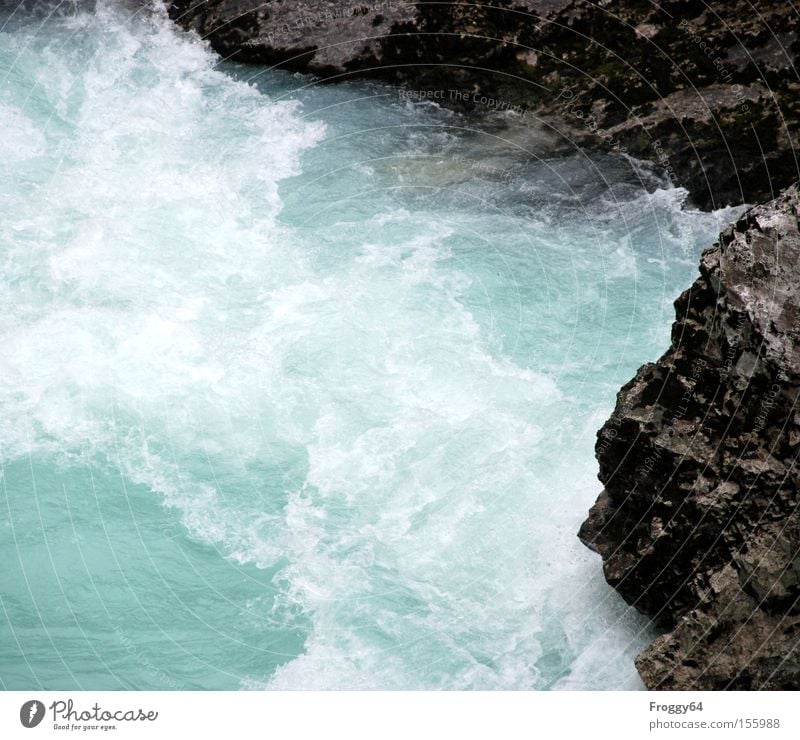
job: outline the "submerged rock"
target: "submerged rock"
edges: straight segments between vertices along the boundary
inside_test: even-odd
[[[795,185],[774,201],[746,212],[701,259],[699,279],[677,299],[671,348],[655,363],[645,365],[619,393],[614,413],[599,432],[596,450],[604,489],[580,531],[582,541],[603,556],[605,578],[628,602],[655,619],[666,631],[636,659],[637,667],[647,687],[654,689],[799,689],[800,683],[800,516],[798,499],[800,438],[800,231],[800,193]]]
[[[633,0],[493,0],[480,4],[465,2],[415,3],[404,0],[271,0],[170,0],[169,13],[182,27],[194,30],[226,58],[266,64],[336,80],[365,76],[386,80],[444,105],[516,112],[525,124],[548,127],[561,148],[604,148],[656,162],[675,183],[687,187],[698,206],[709,207],[766,201],[798,178],[797,133],[800,128],[800,80],[797,75],[800,17],[789,4],[765,0],[732,0],[712,6],[693,0],[664,0],[658,4]]]

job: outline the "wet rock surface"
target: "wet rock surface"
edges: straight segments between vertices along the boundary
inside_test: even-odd
[[[671,347],[658,362],[645,365],[619,393],[614,413],[599,432],[596,450],[604,490],[580,531],[581,540],[602,555],[606,579],[628,602],[655,619],[666,632],[637,658],[637,668],[649,689],[800,689],[800,517],[798,510],[800,431],[800,274],[800,196],[795,185],[773,202],[750,210],[720,235],[720,242],[703,254],[698,280],[677,299]]]

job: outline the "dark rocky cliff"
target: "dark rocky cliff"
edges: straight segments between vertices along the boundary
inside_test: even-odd
[[[798,70],[800,14],[790,4],[768,0],[728,0],[711,4],[698,0],[600,0],[490,0],[485,3],[390,0],[170,0],[170,15],[182,26],[198,31],[222,56],[314,73],[328,80],[367,75],[418,90],[446,104],[517,110],[554,128],[561,146],[607,147],[659,163],[676,183],[686,187],[702,208],[767,200],[800,177],[795,151],[800,121],[800,80]]]
[[[671,348],[655,363],[645,365],[619,393],[615,413],[599,432],[596,449],[604,490],[581,529],[580,538],[603,556],[605,577],[631,604],[655,618],[667,631],[637,658],[637,667],[649,689],[800,689],[800,467],[797,460],[800,453],[800,283],[797,266],[800,262],[800,195],[796,186],[771,203],[750,210],[720,235],[720,242],[703,254],[698,280],[677,301]]]

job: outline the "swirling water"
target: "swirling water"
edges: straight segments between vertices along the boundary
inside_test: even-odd
[[[544,158],[531,122],[482,132],[472,121],[373,84],[320,86],[301,76],[222,64],[198,39],[176,32],[161,14],[112,2],[4,9],[0,22],[0,459],[2,470],[0,680],[4,689],[337,688],[637,688],[631,657],[652,637],[647,624],[603,583],[598,559],[574,535],[599,488],[592,451],[595,431],[612,410],[616,388],[666,347],[674,297],[693,279],[698,255],[732,214],[692,212],[677,188],[642,189],[640,165],[606,156]]]

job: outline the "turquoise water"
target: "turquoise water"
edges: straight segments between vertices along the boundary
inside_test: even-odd
[[[175,32],[164,18],[111,2],[4,12],[0,22],[0,458],[2,469],[0,605],[0,684],[7,689],[463,688],[468,689],[639,688],[631,658],[652,637],[648,625],[603,583],[599,561],[574,535],[599,488],[592,451],[595,431],[612,410],[616,389],[668,343],[672,301],[694,277],[698,255],[733,213],[702,214],[684,207],[684,191],[659,184],[636,163],[597,154],[548,159],[531,121],[511,120],[511,129],[470,120],[368,83],[320,87],[307,78],[220,63],[198,40]]]

